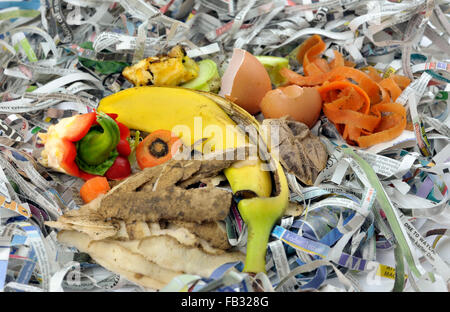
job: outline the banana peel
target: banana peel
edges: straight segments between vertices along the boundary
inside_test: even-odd
[[[271,231],[276,222],[282,217],[289,203],[289,189],[286,177],[278,159],[272,154],[266,143],[265,137],[259,124],[255,118],[239,106],[223,98],[210,93],[203,92],[202,94],[214,100],[230,117],[235,123],[240,125],[251,126],[256,130],[256,134],[252,131],[248,131],[249,139],[258,146],[259,159],[258,166],[244,166],[236,170],[236,164],[232,167],[225,169],[224,173],[235,195],[252,189],[257,196],[249,198],[242,198],[237,205],[242,218],[248,227],[248,234],[246,252],[246,259],[244,267],[244,272],[250,272],[254,273],[265,272],[265,258],[267,250],[267,246]],[[265,184],[259,184],[258,179],[267,179],[267,175],[270,169],[272,173],[273,183],[271,181],[272,189],[270,196],[263,193],[264,187],[257,188]]]
[[[242,165],[226,169],[224,173],[228,180],[234,194],[241,197],[237,207],[248,227],[248,236],[246,258],[244,272],[265,272],[265,258],[269,237],[273,226],[282,216],[288,204],[289,193],[287,181],[282,168],[278,161],[270,152],[260,133],[260,127],[256,119],[240,107],[232,102],[212,93],[173,87],[154,87],[148,86],[127,89],[102,99],[99,104],[98,111],[119,114],[118,121],[133,129],[150,132],[160,129],[164,129],[174,132],[187,146],[193,146],[195,142],[202,141],[204,150],[215,151],[246,146],[251,142],[258,147],[259,157],[256,163],[246,164],[244,159]],[[246,133],[235,125],[249,127],[257,131],[250,131]]]
[[[98,107],[98,111],[118,114],[117,120],[129,128],[147,132],[152,132],[159,129],[165,129],[171,131],[182,140],[186,146],[194,146],[194,143],[203,142],[203,149],[207,149],[212,152],[219,150],[231,149],[247,144],[248,140],[243,132],[236,129],[234,121],[213,101],[193,90],[173,87],[158,87],[147,86],[130,88],[106,97],[101,100]]]
[[[274,177],[276,180],[278,195],[270,197],[256,197],[240,200],[238,204],[238,208],[241,215],[248,228],[248,234],[246,252],[246,259],[244,267],[244,272],[265,272],[265,259],[268,241],[271,232],[274,225],[283,215],[288,203],[289,190],[286,178],[280,164],[277,162],[277,173]],[[239,176],[244,180],[245,176],[240,176],[240,172],[234,172],[230,178],[231,182]],[[235,185],[230,182],[232,188],[234,193],[239,191],[239,184]],[[229,178],[230,172],[224,171],[226,177]]]
[[[272,183],[270,173],[269,171],[261,171],[262,162],[259,160],[254,164],[245,164],[245,161],[241,162],[237,162],[229,168],[224,169],[224,173],[235,195],[243,198],[255,195],[259,197],[269,197],[272,192]]]

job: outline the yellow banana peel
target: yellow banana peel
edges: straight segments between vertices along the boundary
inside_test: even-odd
[[[213,101],[197,92],[189,89],[169,87],[156,87],[146,86],[127,89],[106,97],[101,100],[98,107],[98,111],[118,114],[117,120],[132,129],[148,132],[152,132],[159,129],[169,130],[182,139],[183,143],[188,146],[192,146],[197,142],[204,140],[203,144],[210,152],[243,146],[248,143],[248,139],[243,132],[236,129],[236,125],[224,111]]]
[[[238,208],[241,215],[248,228],[248,234],[246,250],[246,259],[244,267],[244,272],[266,272],[265,267],[265,259],[269,237],[274,225],[283,215],[288,203],[289,190],[286,178],[280,164],[277,161],[276,182],[278,191],[277,195],[270,197],[257,197],[239,200]],[[237,176],[231,178],[231,180],[236,180]],[[234,173],[239,176],[240,172]],[[236,191],[231,185],[234,193]],[[227,172],[224,174],[228,177]]]
[[[118,121],[133,129],[150,132],[160,129],[169,130],[182,139],[184,144],[192,147],[195,143],[203,140],[203,151],[215,151],[246,146],[249,142],[249,137],[242,131],[236,127],[236,123],[253,126],[259,132],[259,125],[253,117],[238,106],[227,100],[214,94],[181,88],[161,87],[152,87],[148,86],[126,89],[101,100],[98,107],[99,111],[118,114]],[[233,193],[238,195],[241,199],[238,204],[238,208],[248,227],[248,236],[246,260],[244,270],[248,272],[265,272],[265,258],[269,237],[273,226],[282,216],[288,204],[289,191],[287,181],[282,168],[278,161],[271,156],[271,162],[276,169],[273,173],[273,184],[270,171],[263,170],[261,160],[248,164],[244,161],[226,169],[224,173],[231,186]]]
[[[251,192],[259,197],[270,197],[272,190],[272,184],[271,179],[270,172],[261,170],[262,163],[259,159],[255,164],[240,166],[240,162],[235,163],[235,166],[230,167],[224,170],[224,173],[234,193],[241,192]],[[242,198],[248,196],[253,194],[242,194]]]

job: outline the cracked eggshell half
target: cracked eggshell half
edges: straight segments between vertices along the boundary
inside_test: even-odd
[[[322,108],[322,100],[320,95],[316,88],[302,87],[295,85],[291,85],[286,87],[282,87],[272,90],[265,95],[261,102],[261,108],[264,118],[272,118],[272,119],[285,117],[304,123],[311,129],[317,121],[320,115]]]
[[[260,110],[260,102],[268,91],[272,90],[272,85],[269,75],[263,65],[255,56],[244,50],[235,48],[228,67],[222,77],[221,83],[220,96],[224,97],[242,107],[251,114],[257,114]]]

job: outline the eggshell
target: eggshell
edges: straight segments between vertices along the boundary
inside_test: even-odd
[[[286,87],[282,87],[269,91],[264,97],[261,102],[261,109],[265,118],[279,118],[287,116],[291,119],[304,123],[310,128],[314,126],[320,115],[322,107],[322,100],[320,95],[316,88],[301,87],[296,85],[291,85]]]
[[[220,95],[232,101],[252,114],[260,113],[260,103],[265,94],[272,89],[271,81],[269,75],[261,62],[254,56],[245,50],[239,49],[234,49],[230,63],[223,76],[222,75]]]

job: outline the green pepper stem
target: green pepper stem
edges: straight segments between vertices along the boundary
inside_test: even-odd
[[[259,272],[266,272],[265,267],[265,260],[267,249],[268,242],[271,231],[273,226],[272,222],[253,222],[248,225],[248,235],[246,251],[246,259],[243,271],[246,272],[258,273]]]

